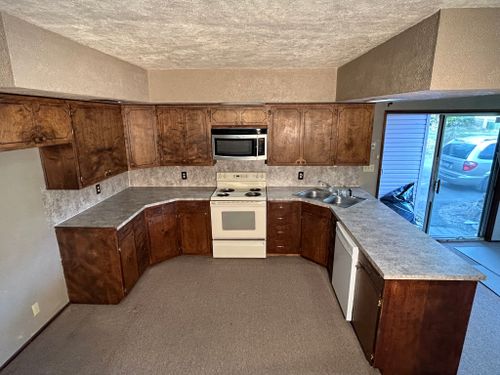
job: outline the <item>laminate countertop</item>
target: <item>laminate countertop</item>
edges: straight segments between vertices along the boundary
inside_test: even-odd
[[[354,188],[353,194],[367,199],[349,208],[337,207],[310,199],[297,197],[293,193],[304,191],[305,187],[297,187],[275,188],[271,187],[267,189],[268,201],[302,201],[330,208],[339,221],[342,222],[362,251],[385,279],[414,279],[437,280],[483,280],[485,276],[460,257],[430,237],[363,190]]]
[[[338,220],[342,222],[360,248],[384,279],[462,280],[480,280],[486,277],[460,257],[434,240],[411,224],[363,190],[354,188],[354,195],[367,199],[349,208],[340,208],[310,199],[296,197],[294,193],[304,190],[304,187],[268,187],[267,192],[269,201],[302,201],[330,208]],[[179,200],[209,200],[216,187],[131,187],[107,199],[55,227],[121,228],[147,207]]]
[[[145,208],[148,207],[180,200],[209,200],[216,187],[132,187],[126,189],[77,215],[55,226],[58,227],[82,227],[105,228],[113,228],[120,229],[131,220]]]

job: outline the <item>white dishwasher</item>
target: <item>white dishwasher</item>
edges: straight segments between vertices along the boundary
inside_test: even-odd
[[[337,222],[336,230],[335,247],[332,274],[332,285],[344,315],[347,321],[351,321],[352,315],[352,307],[354,295],[356,272],[355,272],[358,259],[358,247],[348,233],[344,226],[339,222]]]

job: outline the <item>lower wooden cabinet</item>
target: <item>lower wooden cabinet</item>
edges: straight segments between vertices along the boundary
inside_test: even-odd
[[[328,263],[331,239],[332,221],[332,213],[330,209],[326,207],[322,207],[312,204],[306,203],[302,203],[301,234],[301,255],[306,258],[326,267]]]
[[[176,206],[175,202],[149,208],[148,207],[145,211],[146,220],[150,243],[150,263],[155,264],[176,256],[179,255],[179,250],[177,228]]]
[[[301,202],[269,201],[267,208],[267,231],[268,235],[267,242],[267,254],[300,254],[301,240]]]
[[[146,237],[144,216],[140,214],[118,231],[112,228],[56,228],[56,231],[69,298],[71,303],[110,304],[118,304],[132,288],[145,269],[144,259],[149,256],[149,247]]]
[[[403,280],[384,280],[360,251],[356,274],[356,287],[354,300],[352,325],[368,361],[385,375],[413,374],[456,374],[458,367],[476,287],[477,281]]]
[[[204,255],[212,255],[210,206],[208,201],[182,201],[177,203],[178,235],[180,250],[181,254]]]

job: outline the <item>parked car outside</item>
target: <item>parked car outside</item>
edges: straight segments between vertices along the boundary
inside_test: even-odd
[[[472,137],[457,138],[445,144],[442,151],[441,160],[439,171],[439,179],[450,184],[477,188],[481,191],[485,191],[488,185],[491,168],[495,153],[497,141],[497,137],[479,136],[470,136]]]

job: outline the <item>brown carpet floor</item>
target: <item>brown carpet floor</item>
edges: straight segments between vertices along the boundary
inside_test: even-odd
[[[149,269],[124,301],[116,306],[71,305],[4,370],[1,374],[260,374],[375,374],[364,357],[350,324],[345,321],[333,293],[325,269],[298,257],[273,257],[262,260],[233,260],[182,256]]]

